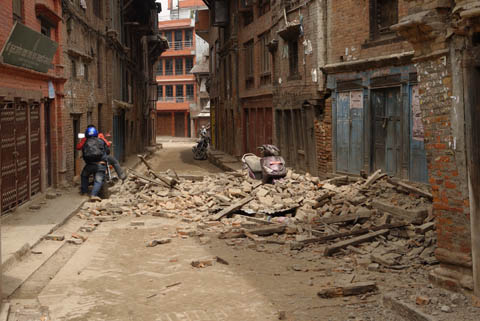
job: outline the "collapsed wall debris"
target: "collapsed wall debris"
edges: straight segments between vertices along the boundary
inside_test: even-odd
[[[182,237],[202,236],[206,233],[215,233],[229,245],[237,244],[237,240],[246,240],[260,247],[264,244],[283,244],[293,251],[322,246],[324,256],[339,256],[350,253],[356,253],[368,258],[373,268],[404,269],[420,264],[430,265],[438,263],[434,256],[436,237],[434,231],[435,226],[431,212],[431,194],[417,186],[397,181],[378,171],[365,178],[342,176],[322,181],[307,174],[303,175],[289,170],[286,177],[271,184],[266,184],[247,178],[242,172],[233,172],[210,175],[202,178],[180,177],[173,171],[162,173],[155,172],[145,159],[141,158],[146,167],[143,171],[130,171],[130,179],[122,185],[117,184],[113,198],[97,203],[87,203],[78,215],[94,223],[116,219],[119,215],[130,215],[136,217],[147,215],[181,219],[186,223],[193,223],[195,228],[190,227],[177,231]],[[87,231],[95,225],[89,222],[83,230]]]

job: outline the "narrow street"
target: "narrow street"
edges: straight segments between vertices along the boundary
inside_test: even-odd
[[[91,321],[128,320],[143,321],[250,320],[294,320],[302,321],[325,320],[476,320],[479,309],[471,306],[466,296],[429,286],[428,271],[436,264],[430,256],[433,252],[425,240],[430,234],[412,236],[405,239],[391,235],[378,237],[358,246],[349,246],[332,256],[324,256],[326,244],[302,242],[312,236],[312,227],[300,220],[301,210],[285,210],[289,205],[288,199],[269,195],[278,191],[291,194],[292,202],[309,203],[309,196],[321,193],[317,179],[290,172],[290,178],[273,186],[262,186],[239,173],[223,173],[207,161],[194,161],[191,155],[191,143],[167,142],[147,160],[157,174],[174,168],[179,177],[179,183],[170,190],[148,175],[144,165],[137,166],[127,182],[114,186],[111,198],[98,203],[85,203],[79,212],[51,235],[65,236],[65,241],[44,240],[32,248],[32,252],[42,252],[53,246],[60,247],[10,297],[10,321],[45,320],[87,320]],[[256,219],[246,219],[245,215],[229,215],[219,220],[213,219],[219,209],[255,193],[258,199],[243,207],[242,214],[257,212]],[[366,283],[374,284],[374,289],[350,295],[338,288],[333,297],[316,295],[320,290],[334,286],[356,285]],[[371,259],[378,249],[392,252],[392,247],[405,247],[405,257],[395,256],[389,258],[403,260],[391,265],[374,263]],[[259,237],[244,232],[267,227],[271,216],[282,230]],[[388,193],[385,183],[377,180],[377,187]],[[263,208],[276,208],[270,215],[261,214]],[[428,305],[418,304],[419,297],[432,302]],[[137,177],[135,173],[149,177],[153,183]],[[414,241],[423,243],[419,250],[410,243]],[[414,196],[411,204],[421,204],[422,200]],[[329,224],[326,231],[340,225]],[[361,227],[374,225],[366,221]]]

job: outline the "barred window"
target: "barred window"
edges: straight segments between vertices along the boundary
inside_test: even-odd
[[[184,73],[183,70],[183,58],[176,58],[175,61],[175,75],[182,75]]]
[[[157,85],[157,99],[158,101],[162,101],[163,99],[163,86],[161,85]]]
[[[173,75],[173,60],[171,59],[165,59],[165,75]]]
[[[176,30],[175,33],[175,41],[174,48],[175,50],[179,50],[183,49],[182,40],[182,30]]]
[[[392,32],[390,27],[398,22],[398,0],[370,0],[370,37],[373,39],[378,37],[384,34]]]
[[[176,85],[176,92],[175,97],[176,95],[176,101],[177,103],[185,101],[184,100],[184,98],[183,85]]]
[[[185,67],[186,73],[190,73],[190,72],[193,67],[193,58],[191,57],[187,57],[185,60]]]
[[[190,30],[185,30],[185,47],[192,47],[193,45],[193,31],[189,29]]]
[[[173,85],[166,85],[165,88],[165,100],[168,101],[173,101]]]
[[[159,75],[163,75],[163,61],[161,58],[158,63],[157,70],[156,74]]]
[[[193,101],[194,99],[194,85],[192,84],[187,84],[186,87],[186,97],[187,101]]]
[[[289,70],[290,76],[297,75],[298,73],[298,41],[296,40],[291,40],[293,41],[289,41],[288,47],[289,55]]]

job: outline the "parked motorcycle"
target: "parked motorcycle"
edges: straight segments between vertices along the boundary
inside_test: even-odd
[[[194,155],[194,159],[199,160],[203,160],[207,159],[207,153],[210,142],[211,141],[206,128],[203,125],[200,131],[200,138],[197,142],[197,146],[196,144],[192,149],[193,155]]]
[[[263,183],[272,183],[276,180],[285,177],[287,173],[287,170],[285,166],[285,162],[282,156],[280,156],[280,150],[274,145],[265,144],[257,148],[261,151],[261,157],[256,156],[255,154],[249,153],[243,155],[242,160],[243,165],[247,170],[249,176],[254,179],[262,180]]]

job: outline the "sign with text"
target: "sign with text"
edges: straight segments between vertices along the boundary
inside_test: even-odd
[[[52,68],[52,60],[59,45],[46,36],[29,28],[21,23],[16,22],[2,50],[1,54],[4,63],[29,69],[44,73],[48,73],[48,69]]]
[[[424,141],[424,130],[422,120],[422,115],[420,105],[419,88],[418,84],[412,87],[412,101],[411,105],[412,111],[412,139],[419,141]]]

